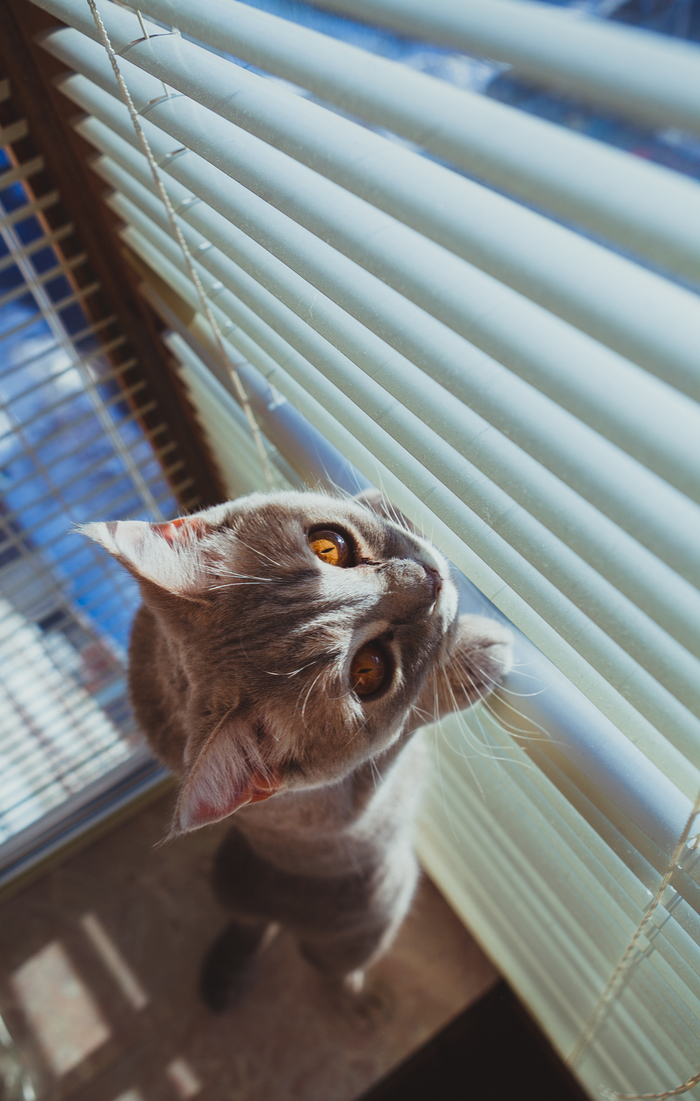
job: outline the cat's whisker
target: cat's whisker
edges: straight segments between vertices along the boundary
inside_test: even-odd
[[[448,675],[443,671],[441,671],[445,681],[447,693],[452,700],[454,712],[459,712],[464,709],[461,708],[454,692],[454,688]],[[478,755],[491,757],[491,753],[482,754],[479,750],[478,745],[491,749],[489,741],[481,741],[471,729],[468,724],[464,723],[462,728],[475,736],[471,743],[476,750]],[[471,692],[466,693],[467,699],[471,699],[473,703],[480,702],[483,698],[477,687],[474,683],[471,677],[467,676],[470,681]],[[478,711],[471,712],[476,722],[481,726]]]
[[[298,675],[308,669],[313,667],[321,659],[315,658],[309,662],[292,671],[278,674],[276,675],[285,676],[290,679]]]
[[[242,574],[227,570],[220,570],[216,571],[213,571],[216,578],[224,577],[236,580],[259,581],[264,583],[277,582],[282,579],[273,577],[259,577],[256,575]]]
[[[237,588],[248,587],[264,583],[259,581],[250,581],[248,582],[242,581],[240,582],[232,582],[219,585],[212,585],[208,586],[208,591],[222,591]],[[269,582],[265,581],[266,585]]]
[[[233,569],[221,562],[214,562],[204,564],[205,571],[215,577],[222,576],[249,579],[253,579],[267,581],[269,577],[260,578],[255,575],[243,574],[238,571]]]
[[[561,743],[544,727],[538,722],[521,711],[505,699],[500,699],[504,706],[510,710],[519,718],[528,724],[528,728],[524,729],[516,726],[499,712],[495,717],[508,732],[517,734],[520,740],[525,740],[537,742],[546,741],[556,745]],[[541,733],[532,733],[532,726]]]
[[[344,745],[349,745],[365,728],[369,721],[369,716],[365,716],[364,720],[360,721],[355,731],[347,741]]]
[[[310,695],[316,684],[323,674],[325,670],[325,666],[317,675],[310,686],[305,696],[303,705],[301,709],[301,720],[306,729],[306,709]]]
[[[547,690],[547,686],[543,684],[541,689],[536,692],[529,693],[519,692],[510,688],[498,677],[493,677],[487,670],[483,669],[479,671],[482,679],[490,684],[492,689],[498,688],[500,692],[504,692],[514,697],[527,698],[538,695]],[[457,655],[452,661],[466,672],[464,666],[465,658],[461,655]],[[496,659],[493,655],[489,655],[489,660],[499,660],[499,663],[504,664],[500,659]],[[539,679],[533,677],[530,679]]]
[[[538,741],[540,737],[529,730],[516,726],[505,718],[501,712],[495,710],[490,700],[490,693],[486,695],[479,691],[477,697],[484,707],[500,724],[507,732],[513,735],[517,734],[523,739]],[[502,696],[503,686],[495,682],[494,687],[498,687],[500,701],[511,711],[525,722],[537,727],[548,741],[551,737],[541,725],[528,717],[513,704]],[[459,668],[471,685],[476,689],[473,679],[462,663]]]
[[[374,784],[375,793],[378,789],[377,780],[379,780],[382,784],[382,778],[375,761],[373,758],[370,758],[370,770]]]
[[[483,800],[485,800],[485,794],[484,789],[468,757],[458,749],[452,745],[446,735],[441,718],[439,724],[440,736],[451,749],[464,761]],[[443,803],[448,814],[448,818],[451,828],[456,840],[458,840],[458,836],[455,830],[449,811],[449,806],[446,795],[445,784],[441,764],[441,755],[438,751],[437,740],[434,744],[434,749],[439,781],[443,797]]]
[[[419,707],[417,704],[413,706],[412,710],[419,718],[423,719],[426,724],[433,720],[433,715],[424,709]]]
[[[475,751],[476,756],[499,762],[512,763],[528,768],[532,767],[529,762],[522,762],[505,753],[497,752],[494,743],[488,738],[486,730],[482,723],[478,708],[471,707],[470,712],[471,720],[477,724],[484,738],[479,738],[467,719],[461,719],[460,728],[465,739]],[[470,756],[449,742],[443,729],[443,735],[450,748],[467,762]],[[488,701],[472,683],[476,696],[476,701],[481,703],[488,708]],[[451,684],[448,680],[447,688],[452,697],[455,704],[455,711],[458,711],[457,701]],[[472,775],[477,779],[472,769]]]
[[[529,660],[519,662],[515,661],[511,664],[510,668],[518,673],[518,676],[542,682],[542,679],[540,675],[523,672],[527,666],[536,665],[536,661]]]
[[[236,541],[250,551],[266,561],[275,568],[279,568],[279,562],[267,555],[259,548],[251,545],[245,542],[238,532],[236,532]]]

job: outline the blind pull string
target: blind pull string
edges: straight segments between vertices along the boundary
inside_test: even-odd
[[[628,977],[630,968],[637,955],[637,945],[658,906],[677,866],[682,858],[683,850],[688,841],[695,820],[700,811],[700,792],[693,806],[660,884],[652,900],[645,911],[623,955],[611,976],[566,1062],[572,1068],[578,1063],[596,1035],[611,1005],[618,997]],[[684,1093],[700,1081],[700,1071],[682,1084],[661,1093],[651,1094],[623,1094],[615,1092],[606,1087],[601,1087],[602,1094],[610,1101],[638,1101],[643,1098],[647,1101],[658,1101]]]
[[[684,1082],[677,1086],[660,1093],[630,1094],[624,1094],[610,1090],[606,1087],[601,1089],[601,1094],[606,1101],[665,1101],[669,1098],[680,1095],[687,1092],[700,1082],[700,1071],[699,1071]]]
[[[239,402],[244,411],[259,454],[268,490],[274,486],[274,477],[261,432],[239,375],[225,348],[222,334],[213,312],[186,241],[176,219],[176,214],[161,178],[159,168],[147,138],[140,124],[136,109],[118,64],[115,51],[94,0],[87,0],[101,41],[108,55],[124,102],[128,110],[140,145],[149,165],[157,191],[165,207],[173,235],[180,245],[190,277],[195,285],[204,313],[212,329],[223,366],[231,376]],[[136,12],[143,30],[145,29],[140,13]]]

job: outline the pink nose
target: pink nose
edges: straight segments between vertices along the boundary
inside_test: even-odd
[[[441,592],[443,585],[443,580],[438,570],[423,564],[423,567],[431,583],[432,589],[432,598],[434,602]]]

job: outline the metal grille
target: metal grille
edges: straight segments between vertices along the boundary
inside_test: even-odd
[[[42,213],[60,199],[55,191],[35,200],[28,180],[43,167],[40,157],[20,165],[11,144],[27,135],[25,122],[0,130],[0,842],[16,834],[135,754],[138,748],[125,688],[125,652],[129,625],[139,601],[137,586],[109,557],[74,531],[75,524],[106,518],[160,519],[174,514],[178,507],[171,487],[179,465],[166,468],[171,444],[155,450],[159,427],[144,431],[141,419],[154,408],[142,395],[145,382],[125,386],[121,378],[135,363],[122,348],[127,344],[110,317],[92,323],[88,301],[100,284],[72,278],[87,258],[81,254],[64,259],[58,246],[72,231],[70,224],[49,225]],[[178,491],[187,486],[184,473]]]

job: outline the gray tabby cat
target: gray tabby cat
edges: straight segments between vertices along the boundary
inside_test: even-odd
[[[235,823],[215,857],[214,892],[234,918],[205,957],[201,988],[207,1005],[219,1011],[240,991],[245,970],[273,921],[292,930],[305,957],[328,976],[357,990],[366,967],[386,950],[408,910],[418,875],[412,848],[412,825],[426,767],[422,742],[410,736],[417,727],[487,695],[510,665],[510,635],[500,624],[484,618],[457,615],[457,592],[444,558],[372,492],[354,500],[294,492],[271,495],[255,494],[167,523],[120,522],[89,524],[82,530],[111,552],[139,581],[144,602],[136,617],[130,649],[130,686],[137,717],[156,755],[182,777],[172,829],[178,835],[235,814]]]

